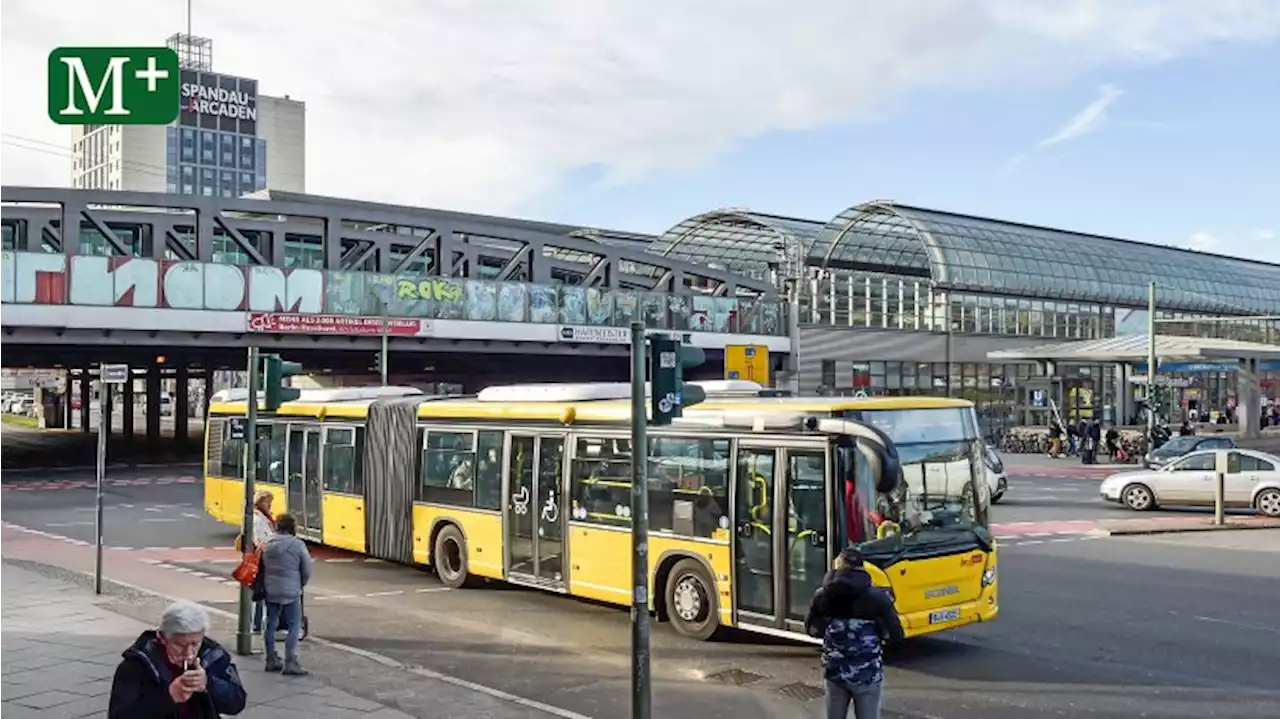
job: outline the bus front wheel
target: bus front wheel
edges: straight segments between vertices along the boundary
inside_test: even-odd
[[[433,555],[433,561],[438,578],[445,586],[456,589],[466,585],[468,578],[468,569],[465,537],[455,525],[449,524],[441,529],[436,538]]]
[[[674,565],[666,583],[666,607],[668,616],[678,634],[700,640],[708,640],[718,628],[718,609],[714,581],[700,563],[691,559],[683,559]]]

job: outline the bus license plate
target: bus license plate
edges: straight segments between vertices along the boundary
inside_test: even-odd
[[[935,624],[953,621],[959,618],[961,613],[959,609],[951,609],[947,610],[934,612],[929,615],[929,620],[930,624]]]

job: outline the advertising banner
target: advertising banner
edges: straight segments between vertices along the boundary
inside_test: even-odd
[[[369,317],[332,315],[273,313],[250,313],[248,327],[250,332],[293,334],[325,334],[379,336],[383,333],[383,318]],[[386,333],[390,336],[416,336],[429,333],[431,328],[430,321],[412,318],[387,318],[386,323]]]

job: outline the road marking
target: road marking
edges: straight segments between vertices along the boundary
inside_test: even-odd
[[[96,523],[93,521],[75,521],[71,522],[57,522],[47,523],[42,526],[48,527],[62,527],[85,526],[92,526]]]
[[[149,512],[160,512],[163,510],[159,507],[155,506],[151,506],[144,508],[144,511]]]
[[[363,596],[367,597],[372,597],[393,596],[400,595],[404,594],[404,590],[391,590],[393,591],[388,591],[368,593]]]
[[[1044,543],[1044,540],[1025,540],[1019,543],[1022,545],[1026,545],[1039,544]]]
[[[203,517],[198,514],[186,512],[183,512],[181,517],[197,519],[201,519]]]
[[[210,576],[208,573],[196,570],[191,570],[189,575],[196,577],[206,578]]]
[[[226,581],[225,577],[223,577],[212,575],[208,575],[204,578],[215,582],[222,583]]]
[[[1022,536],[1035,537],[1047,537],[1052,536],[1056,533],[1050,532],[1031,532]]]
[[[329,563],[347,563],[356,562],[355,558],[329,558],[322,561]]]
[[[357,597],[357,595],[351,594],[339,595],[318,595],[315,599],[322,600],[340,600],[353,599]]]
[[[182,521],[178,518],[171,518],[159,517],[157,518],[144,518],[138,521],[140,522],[157,523],[164,523],[177,522]]]
[[[1213,617],[1196,615],[1194,618],[1198,621],[1227,625],[1248,630],[1280,634],[1280,630],[1273,627],[1221,619]]]
[[[449,587],[428,587],[426,588],[420,588],[414,591],[417,593],[429,593],[445,591],[449,591],[452,589]]]

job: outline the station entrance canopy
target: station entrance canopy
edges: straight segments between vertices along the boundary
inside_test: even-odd
[[[1174,362],[1234,363],[1237,382],[1237,414],[1242,437],[1258,437],[1261,400],[1259,364],[1280,361],[1280,346],[1225,339],[1155,335],[1155,352],[1159,366]],[[1141,334],[1094,340],[1054,343],[1013,350],[990,351],[987,358],[1000,361],[1033,360],[1043,362],[1122,363],[1130,366],[1147,363],[1149,350],[1149,335]]]
[[[988,353],[988,358],[1001,361],[1030,360],[1063,362],[1146,363],[1149,351],[1149,336],[1144,334],[1092,340],[1052,343],[1025,348],[993,351]],[[1155,335],[1156,355],[1161,363],[1172,361],[1185,362],[1220,362],[1234,360],[1238,362],[1280,360],[1280,346],[1224,339],[1161,335]]]

